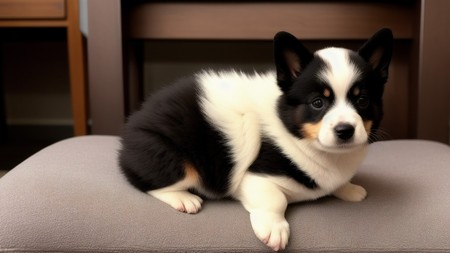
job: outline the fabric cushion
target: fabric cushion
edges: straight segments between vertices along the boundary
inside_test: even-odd
[[[112,251],[135,252],[144,251],[183,252],[187,251],[204,252],[259,252],[268,250],[256,237],[252,231],[247,211],[237,202],[232,200],[205,201],[200,213],[192,215],[177,212],[170,207],[148,195],[138,191],[126,182],[117,165],[119,138],[112,136],[86,136],[65,140],[45,148],[22,163],[0,180],[0,251],[71,251],[108,252]],[[291,226],[291,235],[288,250],[307,252],[431,252],[450,252],[450,148],[446,145],[425,141],[387,141],[371,144],[368,156],[353,181],[365,187],[369,193],[367,199],[359,203],[351,203],[328,197],[316,201],[294,204],[288,208],[286,216]]]

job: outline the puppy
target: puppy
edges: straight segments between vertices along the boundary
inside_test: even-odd
[[[316,199],[330,194],[347,201],[362,201],[366,196],[366,190],[362,187],[349,182],[366,154],[368,142],[382,119],[382,97],[392,53],[393,35],[389,29],[381,29],[356,52],[341,48],[326,48],[311,54],[293,35],[281,31],[274,37],[274,54],[276,71],[262,74],[255,73],[250,75],[234,71],[221,72],[205,71],[167,86],[153,95],[143,104],[142,109],[131,116],[124,128],[119,159],[122,170],[132,185],[180,211],[193,214],[201,209],[202,197],[213,198],[231,197],[240,201],[249,213],[252,226],[257,237],[266,245],[276,251],[286,248],[290,232],[289,225],[284,216],[288,203]]]

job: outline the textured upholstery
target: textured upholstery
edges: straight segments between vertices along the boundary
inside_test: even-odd
[[[65,140],[44,149],[22,163],[0,180],[0,251],[72,251],[106,252],[110,251],[217,252],[259,252],[267,250],[253,233],[247,213],[239,203],[231,200],[205,201],[202,211],[195,215],[179,213],[160,201],[136,190],[126,182],[119,170],[117,163],[118,138],[111,136],[86,136]],[[450,148],[446,145],[424,141],[386,141],[372,144],[368,156],[353,181],[364,186],[368,192],[367,199],[359,203],[351,203],[328,197],[315,201],[296,204],[289,207],[286,214],[291,227],[291,236],[287,252],[381,252],[450,252]]]

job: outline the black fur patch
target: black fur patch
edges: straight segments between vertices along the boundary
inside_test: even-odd
[[[331,88],[318,77],[317,74],[322,69],[326,68],[326,63],[319,57],[315,57],[305,69],[302,74],[298,78],[294,80],[292,85],[288,91],[281,96],[278,102],[278,114],[284,125],[292,135],[303,138],[302,134],[298,129],[305,123],[316,123],[320,121],[334,102],[334,95]],[[318,109],[313,106],[313,102],[319,98],[323,103],[323,108]],[[330,92],[329,96],[325,96],[325,89]]]
[[[318,187],[315,181],[293,163],[273,144],[268,140],[264,140],[261,145],[261,148],[258,156],[249,169],[250,172],[265,174],[279,176],[286,176],[293,179],[299,183],[310,189],[317,189]]]
[[[361,79],[354,83],[352,87],[349,91],[347,97],[363,120],[369,120],[373,121],[372,129],[377,129],[383,117],[383,109],[382,98],[386,81],[377,71],[373,70],[369,64],[356,52],[351,52],[349,56],[350,60],[359,71]],[[361,98],[364,98],[368,100],[368,106],[361,106]],[[360,93],[356,96],[352,93],[355,87],[359,87]]]
[[[230,172],[233,164],[229,150],[222,135],[205,120],[198,103],[198,92],[195,78],[182,80],[156,93],[145,102],[141,110],[132,115],[125,126],[122,137],[122,146],[119,159],[122,170],[130,182],[142,191],[147,191],[169,186],[181,180],[185,175],[184,165],[187,161],[196,169],[202,181],[203,187],[217,195],[222,195],[228,192]]]

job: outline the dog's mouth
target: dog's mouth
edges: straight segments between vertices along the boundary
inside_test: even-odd
[[[316,139],[316,147],[321,150],[331,153],[344,153],[353,151],[362,147],[366,145],[368,143],[366,142],[361,143],[353,142],[338,142],[331,145],[322,143],[320,139]]]

